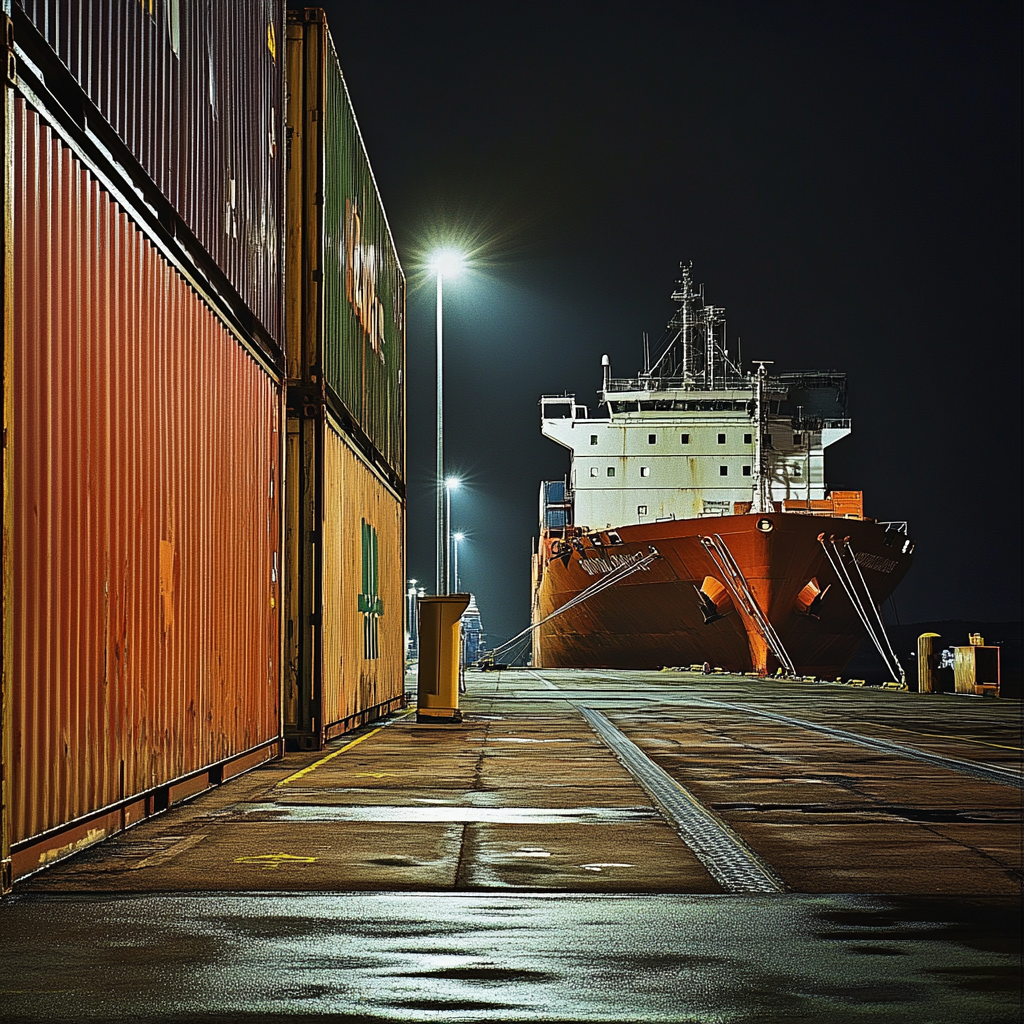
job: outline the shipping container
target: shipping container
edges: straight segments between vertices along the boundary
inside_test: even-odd
[[[405,280],[323,11],[310,9],[288,13],[287,94],[288,165],[286,170],[288,295],[286,337],[288,377],[321,386],[338,422],[401,489],[404,479]]]
[[[11,560],[12,590],[5,592],[5,642],[12,646],[5,679],[11,714],[4,724],[12,742],[2,772],[11,785],[7,814],[15,878],[278,753],[281,745],[279,587],[281,388],[102,184],[101,169],[87,166],[53,127],[19,97],[14,100],[13,271],[13,344],[5,347],[6,452],[14,452],[10,482],[5,469],[5,525],[10,504],[12,539],[5,534],[4,561]]]
[[[404,502],[378,468],[374,467],[334,422],[313,391],[290,389],[287,429],[286,633],[287,637],[284,706],[285,732],[292,747],[318,749],[329,739],[397,709],[404,701]]]
[[[46,77],[51,63],[59,63],[74,81],[59,88],[62,103],[89,131],[100,131],[89,111],[96,110],[151,181],[169,208],[159,214],[172,233],[193,235],[271,339],[280,339],[281,231],[283,164],[279,149],[283,86],[281,46],[284,6],[283,0],[235,0],[225,3],[178,0],[15,0],[15,44],[25,66]]]
[[[13,398],[13,341],[14,318],[13,287],[13,133],[14,93],[11,87],[15,74],[10,51],[8,4],[5,0],[2,21],[8,42],[7,65],[0,100],[0,235],[0,325],[3,360],[3,515],[2,538],[2,590],[0,594],[0,617],[2,624],[2,668],[0,672],[0,894],[9,890],[12,883],[11,846],[11,824],[12,778],[8,768],[12,763],[13,581]]]

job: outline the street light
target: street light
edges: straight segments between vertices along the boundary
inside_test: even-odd
[[[453,564],[454,592],[458,593],[460,589],[458,566],[458,559],[459,543],[465,539],[465,534],[461,532],[457,532],[452,535],[453,547]]]
[[[411,652],[413,643],[413,638],[415,631],[415,604],[417,593],[417,579],[409,579],[409,588],[406,593],[406,607],[407,627],[405,635],[405,644],[407,657]]]
[[[437,396],[436,422],[437,434],[436,454],[437,458],[436,473],[436,521],[437,531],[436,594],[448,593],[448,543],[445,519],[445,483],[443,449],[443,319],[442,284],[445,277],[454,278],[464,269],[465,261],[463,255],[451,249],[437,251],[429,261],[430,269],[435,273],[437,281],[436,316],[436,349],[437,365],[436,374]]]
[[[443,482],[444,490],[444,500],[442,508],[443,567],[442,579],[444,588],[438,592],[444,594],[450,593],[449,553],[450,549],[450,522],[451,492],[460,486],[461,480],[455,477],[446,477]]]

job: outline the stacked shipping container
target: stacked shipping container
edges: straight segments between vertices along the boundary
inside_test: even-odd
[[[215,6],[176,0],[86,0],[73,4],[16,0],[3,105],[4,468],[2,798],[4,885],[279,752],[285,735],[307,748],[397,706],[403,697],[404,461],[404,280],[322,12],[294,15],[289,30],[292,116],[287,283],[282,268],[284,173],[276,142],[284,105],[283,2],[270,0]]]
[[[318,747],[331,736],[397,707],[404,694],[404,448],[405,282],[323,13],[309,10],[288,14],[288,113],[286,341],[288,376],[288,498],[285,707],[286,736],[297,746]]]
[[[277,144],[282,107],[281,54],[283,4],[278,0],[234,0],[230,3],[199,3],[188,0],[81,0],[60,4],[50,0],[15,0],[18,38],[29,21],[84,93],[77,105],[89,100],[145,171],[167,202],[171,230],[198,239],[200,260],[208,253],[256,321],[249,327],[280,339],[281,160]],[[74,91],[65,89],[61,101],[75,107]]]
[[[182,4],[174,68],[152,30],[153,3],[30,4],[17,16],[4,96],[7,147],[5,307],[14,311],[4,337],[4,880],[5,884],[280,752],[282,744],[280,709],[280,569],[283,355],[275,346],[282,319],[274,200],[283,192],[267,147],[263,113],[280,109],[281,71],[277,55],[263,56],[270,28],[281,23],[281,4],[258,4],[217,31],[189,34],[196,12]],[[263,73],[246,78],[246,103],[199,126],[180,97],[201,92],[213,49]],[[233,223],[197,217],[222,180],[220,170],[237,159],[247,188],[264,206],[240,205],[270,234],[235,237]],[[207,235],[215,261],[198,250],[177,216]],[[90,97],[117,123],[115,134],[90,103]],[[258,35],[260,50],[245,57],[244,47]]]

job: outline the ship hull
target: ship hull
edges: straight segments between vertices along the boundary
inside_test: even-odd
[[[532,620],[535,625],[629,562],[657,553],[650,563],[539,626],[533,633],[534,666],[645,669],[706,663],[733,672],[774,673],[783,663],[766,634],[773,630],[796,672],[827,679],[839,676],[867,633],[850,593],[851,583],[870,619],[911,567],[911,546],[904,552],[905,536],[874,522],[794,513],[770,513],[681,520],[622,527],[616,531],[566,538],[545,534],[535,559]],[[729,580],[729,559],[740,573]],[[875,609],[868,607],[864,586]]]

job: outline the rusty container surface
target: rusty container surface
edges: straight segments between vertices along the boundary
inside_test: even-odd
[[[290,746],[317,750],[326,740],[397,709],[404,701],[404,503],[385,478],[331,421],[323,405],[317,406],[310,392],[303,401],[290,389],[287,446],[286,583],[285,606],[287,645],[284,697],[285,730]]]
[[[382,462],[400,485],[404,482],[405,462],[405,279],[323,11],[308,9],[288,14],[288,168],[286,174],[287,230],[286,255],[289,296],[286,332],[288,377],[323,386],[340,423]]]
[[[395,703],[404,693],[404,612],[403,509],[400,501],[338,432],[327,425],[324,458],[323,557],[323,715],[328,739],[362,711]]]
[[[13,664],[12,837],[16,876],[219,778],[231,759],[264,759],[277,753],[279,727],[278,492],[280,385],[268,377],[47,125],[19,99],[15,101],[13,436]],[[68,828],[69,840],[40,842]]]
[[[280,220],[282,209],[282,170],[279,143],[283,94],[281,51],[284,3],[279,0],[234,0],[230,3],[201,3],[190,0],[84,0],[56,3],[52,0],[14,0],[27,19],[67,69],[222,271],[273,340],[280,335]]]

